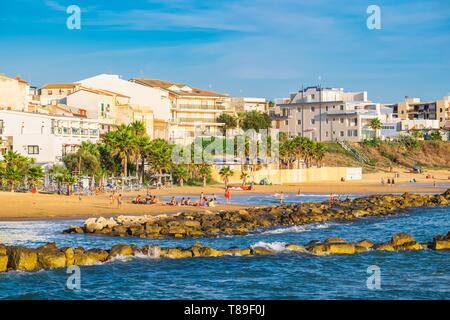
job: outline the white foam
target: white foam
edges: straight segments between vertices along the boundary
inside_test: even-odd
[[[287,250],[286,247],[286,243],[284,242],[268,242],[260,241],[251,246],[251,248],[262,248],[275,252],[282,252]]]
[[[275,234],[294,233],[299,233],[308,232],[315,229],[326,229],[334,225],[330,223],[316,223],[318,224],[303,225],[287,227],[280,228],[269,230],[262,232],[264,234]]]

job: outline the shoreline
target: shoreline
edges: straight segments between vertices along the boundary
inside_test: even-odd
[[[400,174],[400,178],[396,179],[396,185],[381,185],[381,178],[393,177],[393,173],[388,174],[383,172],[364,174],[362,180],[341,182],[331,181],[312,182],[297,184],[261,186],[255,184],[255,190],[247,191],[231,191],[231,204],[219,204],[215,207],[194,207],[159,205],[137,205],[129,203],[139,194],[145,195],[147,190],[136,191],[123,194],[123,204],[120,209],[115,205],[110,205],[109,194],[104,194],[89,196],[83,196],[80,202],[77,195],[68,196],[59,195],[0,192],[0,221],[42,221],[65,220],[80,220],[95,217],[116,217],[122,215],[151,216],[164,214],[173,215],[182,211],[199,213],[206,212],[216,212],[243,209],[257,206],[266,208],[272,204],[233,204],[233,198],[237,195],[273,194],[275,198],[279,192],[298,194],[299,190],[302,195],[328,195],[332,193],[338,195],[349,195],[362,194],[367,195],[382,194],[423,193],[435,194],[445,192],[450,184],[450,170],[436,170],[421,174],[415,174],[396,169]],[[194,200],[203,192],[207,195],[223,196],[225,186],[222,184],[203,187],[193,186],[174,187],[169,189],[149,189],[149,193],[161,197],[167,197],[174,196],[178,197],[189,196]],[[426,174],[432,174],[435,179],[426,179]],[[417,180],[415,186],[408,181],[413,178]],[[431,187],[423,187],[424,184],[431,185]],[[432,186],[435,181],[436,187]]]

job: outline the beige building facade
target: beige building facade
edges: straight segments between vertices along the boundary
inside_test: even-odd
[[[15,79],[2,74],[0,74],[0,109],[3,110],[28,111],[28,106],[30,98],[29,91],[30,90],[28,82],[22,79],[18,75]]]

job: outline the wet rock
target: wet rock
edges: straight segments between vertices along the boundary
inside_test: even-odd
[[[269,249],[264,247],[252,247],[251,250],[252,255],[270,255],[275,253],[275,251]]]
[[[443,236],[439,235],[433,238],[433,242],[431,244],[431,248],[435,250],[446,250],[450,249],[450,231],[446,234],[448,235]],[[450,194],[450,189],[446,192],[449,192]]]
[[[161,249],[161,257],[169,258],[172,259],[189,258],[193,256],[193,255],[192,251],[181,248],[171,248],[167,249]]]
[[[374,248],[375,250],[382,251],[395,251],[395,248],[393,244],[389,242],[388,243],[384,243],[375,245]]]
[[[8,247],[8,267],[14,270],[32,271],[37,268],[37,254],[35,250],[22,247],[19,246],[15,247]]]
[[[325,240],[325,243],[348,243],[347,241],[341,238],[335,237],[330,237]]]
[[[410,235],[406,233],[399,233],[392,236],[391,243],[395,246],[401,246],[407,243],[415,242],[415,238]]]
[[[286,247],[287,250],[299,252],[305,252],[306,250],[306,248],[304,246],[296,244],[287,244]]]
[[[64,252],[59,251],[56,247],[50,246],[49,248],[45,247],[37,249],[38,268],[47,269],[62,268],[66,266],[66,257]]]
[[[227,249],[223,250],[224,254],[224,255],[241,256],[246,256],[251,255],[251,249],[249,248],[242,248],[244,249],[238,248],[229,248],[231,249]]]
[[[85,233],[85,231],[82,227],[78,226],[72,226],[67,229],[63,231],[63,233],[74,234],[80,234]]]
[[[372,241],[365,239],[360,241],[356,243],[355,242],[355,246],[361,247],[367,249],[367,250],[373,247],[374,245],[374,243]]]
[[[4,245],[0,244],[0,255],[7,255],[7,247]]]
[[[143,247],[142,253],[145,255],[156,259],[161,257],[161,250],[160,246],[156,245],[147,245]]]
[[[69,247],[67,248],[62,248],[61,250],[64,254],[66,258],[66,264],[67,266],[71,266],[74,265],[74,249]]]
[[[0,252],[0,273],[5,272],[7,271],[8,261],[8,256],[4,254],[1,254]]]
[[[117,244],[112,247],[109,255],[111,256],[109,257],[122,256],[130,256],[134,254],[134,252],[133,248],[129,245],[121,244]]]
[[[352,254],[356,253],[356,249],[354,245],[349,243],[329,243],[325,244],[318,244],[313,246],[307,249],[313,254],[323,256],[323,255],[344,254]]]
[[[94,249],[86,251],[75,249],[74,252],[74,265],[80,265],[78,266],[88,265],[92,265],[104,262],[108,259],[109,254],[107,251],[99,249]]]

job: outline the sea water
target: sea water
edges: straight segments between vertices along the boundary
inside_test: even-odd
[[[0,274],[0,299],[450,299],[450,251],[423,250],[414,252],[383,252],[371,251],[364,254],[321,257],[284,251],[276,255],[243,257],[235,256],[194,258],[175,260],[143,257],[122,259],[93,266],[80,267],[80,290],[69,290],[66,285],[69,274],[63,269],[34,272],[12,272]],[[141,246],[148,244],[158,244],[164,247],[182,246],[187,247],[197,242],[218,248],[264,246],[281,251],[285,243],[304,244],[315,239],[323,240],[331,236],[342,237],[349,241],[356,241],[367,238],[375,242],[387,242],[394,233],[405,232],[412,234],[418,241],[428,242],[437,234],[446,234],[450,229],[450,208],[417,208],[403,211],[396,216],[363,218],[353,222],[331,222],[256,231],[244,236],[222,236],[214,238],[167,240],[120,238],[92,235],[69,235],[60,233],[66,226],[82,224],[81,220],[65,221],[0,222],[0,243],[30,246],[34,247],[53,241],[59,246],[82,246],[86,248],[108,248],[117,243],[135,244]],[[375,289],[367,285],[372,265],[380,269],[380,289]],[[296,201],[319,201],[326,197],[310,196]],[[294,199],[294,195],[289,195],[286,200]]]

